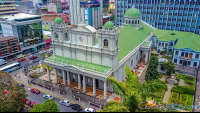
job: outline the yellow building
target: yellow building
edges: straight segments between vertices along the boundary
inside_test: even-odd
[[[109,9],[110,10],[111,9],[115,9],[115,4],[114,3],[110,3],[109,6],[108,10]]]
[[[15,0],[0,0],[0,17],[6,16],[14,14],[17,14],[17,10],[15,2]]]

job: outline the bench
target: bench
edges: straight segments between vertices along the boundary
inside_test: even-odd
[[[51,87],[45,86],[45,88],[51,90]]]
[[[38,86],[43,87],[43,85],[38,84]]]
[[[93,103],[90,102],[90,105],[100,108],[102,106],[94,103]]]

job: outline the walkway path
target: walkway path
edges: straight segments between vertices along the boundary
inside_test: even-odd
[[[179,85],[184,86],[185,86],[184,80],[182,79],[179,80]]]
[[[163,100],[163,102],[168,103],[169,97],[170,99],[171,92],[171,88],[175,86],[174,85],[168,84],[167,85],[168,89],[167,90],[165,93]]]

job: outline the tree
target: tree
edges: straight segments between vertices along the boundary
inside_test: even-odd
[[[140,109],[138,105],[139,105],[140,102],[145,102],[145,97],[156,92],[161,90],[162,89],[166,89],[166,83],[165,85],[158,80],[150,81],[149,83],[145,82],[144,83],[140,83],[139,80],[137,73],[133,72],[126,66],[125,69],[127,79],[125,82],[121,82],[117,81],[114,77],[109,77],[107,80],[113,87],[114,92],[118,95],[119,95],[121,100],[120,102],[116,101],[110,101],[105,105],[104,109],[103,109],[98,112],[127,112],[146,111],[150,112],[156,111],[163,111],[159,109]]]
[[[22,102],[22,99],[27,97],[26,92],[25,94],[25,89],[20,87],[19,86],[17,83],[12,77],[9,73],[5,72],[0,72],[0,112],[23,112],[25,103]],[[3,92],[7,90],[10,93],[4,94]]]
[[[115,15],[112,15],[110,19],[110,21],[114,21],[115,17]]]
[[[173,64],[171,60],[169,60],[166,62],[161,63],[162,66],[166,68],[168,76],[169,75],[171,75],[174,70],[175,67],[174,62]]]
[[[154,79],[158,79],[159,74],[157,70],[158,66],[158,57],[156,56],[151,56],[150,62],[146,73],[145,79],[147,82],[153,80]]]
[[[106,3],[105,7],[108,11],[109,5],[110,4],[107,4]]]
[[[55,101],[51,99],[48,99],[43,102],[45,103],[38,104],[33,106],[33,108],[28,112],[60,112],[60,110],[58,108],[57,102],[56,104]]]

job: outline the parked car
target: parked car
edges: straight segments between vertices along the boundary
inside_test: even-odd
[[[49,49],[49,53],[53,53],[53,49]]]
[[[25,98],[23,98],[22,101],[24,103],[27,105],[30,105],[31,103],[31,101]]]
[[[27,57],[25,56],[27,55],[23,55],[21,54],[17,56],[18,59],[21,58]]]
[[[41,54],[46,52],[47,51],[43,50],[39,52]]]
[[[13,71],[11,70],[6,70],[5,72],[9,73]]]
[[[95,112],[95,110],[91,108],[85,108],[85,110],[83,111],[88,112]]]
[[[54,97],[52,95],[46,94],[42,96],[44,97],[42,98],[47,99],[54,99]]]
[[[36,56],[34,56],[28,59],[32,60],[39,58]]]
[[[40,91],[37,89],[32,89],[29,91],[36,94],[40,94]]]
[[[80,111],[82,110],[82,107],[80,105],[76,104],[72,104],[71,107],[71,108],[75,110]]]
[[[60,104],[68,107],[72,105],[68,100],[62,100],[61,99]]]
[[[25,58],[21,58],[23,59],[19,59],[18,62],[22,62],[26,60]]]
[[[31,108],[33,108],[33,106],[39,104],[35,102],[32,102],[30,105]]]
[[[49,47],[45,47],[44,50],[51,48]]]
[[[18,83],[19,87],[23,87],[25,86],[21,83]]]
[[[8,63],[7,62],[7,61],[3,59],[0,59],[0,66]]]

